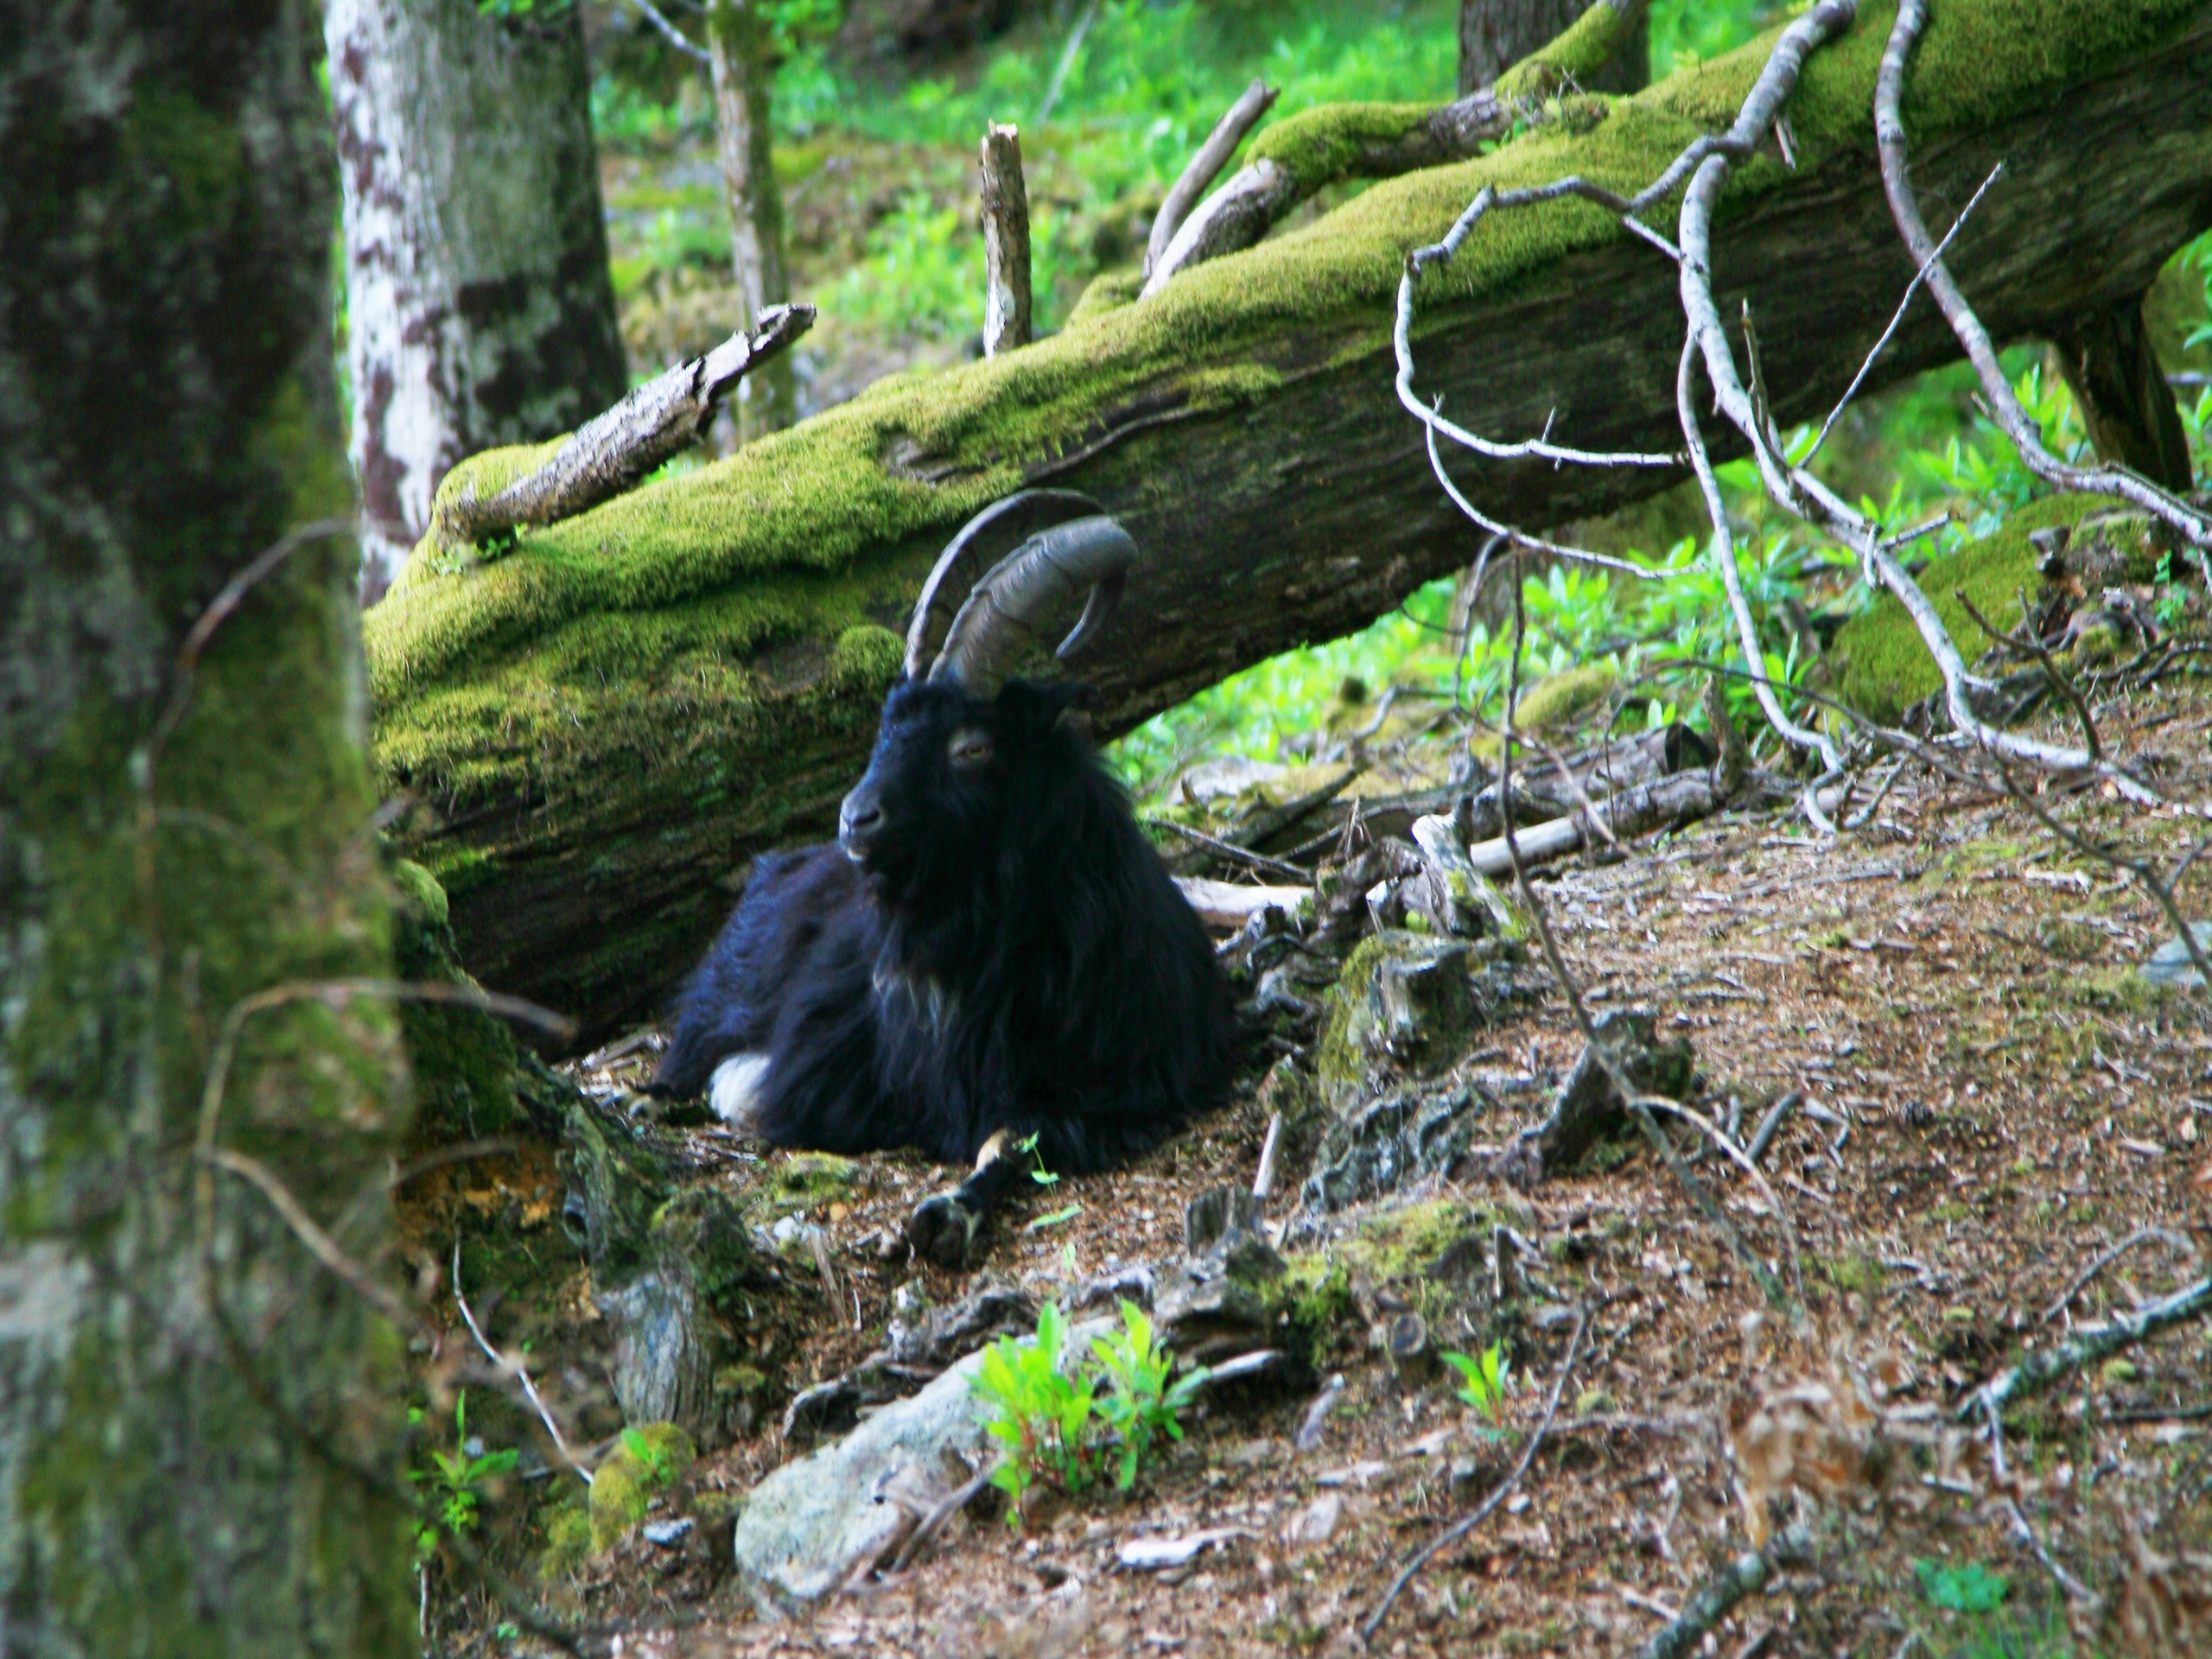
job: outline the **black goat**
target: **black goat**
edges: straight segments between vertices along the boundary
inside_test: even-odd
[[[1028,1147],[1053,1172],[1094,1172],[1141,1153],[1222,1099],[1230,1069],[1230,1002],[1205,931],[1135,822],[1122,791],[1062,716],[1081,693],[1067,685],[997,680],[1014,630],[1027,634],[1053,605],[1088,588],[1087,609],[1058,654],[1071,657],[1103,625],[1135,549],[1118,526],[1081,496],[1033,491],[999,504],[966,526],[932,572],[910,629],[906,675],[889,692],[868,772],[842,803],[838,842],[760,859],[739,906],[677,1002],[675,1039],[656,1072],[655,1092],[687,1097],[705,1090],[719,1116],[775,1143],[846,1153],[913,1144],[944,1161],[976,1162],[973,1177],[916,1211],[910,1233],[919,1254],[949,1266],[966,1261],[988,1206],[1028,1166]],[[1017,549],[976,582],[987,548],[1028,532]],[[941,628],[946,642],[925,678],[920,667]]]

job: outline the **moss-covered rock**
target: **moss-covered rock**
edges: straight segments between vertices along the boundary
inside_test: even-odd
[[[589,1537],[594,1552],[606,1549],[628,1534],[643,1519],[654,1496],[681,1480],[696,1459],[697,1448],[689,1434],[676,1423],[663,1421],[635,1425],[626,1430],[613,1452],[594,1467],[589,1501]]]
[[[400,1019],[407,1048],[416,1105],[411,1139],[418,1147],[509,1135],[532,1121],[516,1085],[525,1064],[506,1026],[481,1009],[458,1003],[411,1001],[400,1003]],[[410,861],[396,858],[387,870],[397,898],[393,912],[393,964],[400,979],[474,988],[475,982],[464,970],[448,921],[448,903],[443,889],[426,868]],[[526,1084],[535,1097],[545,1097],[545,1080],[533,1073]],[[543,1122],[557,1124],[557,1113]]]
[[[1516,725],[1525,730],[1539,734],[1565,731],[1609,696],[1618,682],[1618,671],[1610,663],[1594,663],[1567,669],[1545,677],[1524,691],[1516,707]]]
[[[1322,1027],[1315,1052],[1315,1082],[1325,1103],[1338,1115],[1348,1114],[1391,1077],[1435,1076],[1467,1051],[1475,1026],[1491,1011],[1487,996],[1478,992],[1472,976],[1474,957],[1466,943],[1411,931],[1387,930],[1370,935],[1355,948],[1324,1001]]]

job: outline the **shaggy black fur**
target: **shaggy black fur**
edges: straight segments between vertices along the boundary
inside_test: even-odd
[[[674,1039],[655,1077],[656,1092],[688,1097],[705,1089],[720,1062],[741,1053],[766,1057],[750,1128],[776,1143],[847,1153],[912,1144],[947,1162],[969,1162],[995,1131],[1037,1137],[1036,1150],[1050,1170],[1078,1173],[1110,1166],[1145,1150],[1224,1097],[1232,1062],[1230,1001],[1205,932],[1135,822],[1123,792],[1061,715],[1078,693],[1068,687],[1013,682],[987,702],[941,681],[893,687],[866,775],[843,803],[839,843],[761,859],[734,913],[678,999]]]

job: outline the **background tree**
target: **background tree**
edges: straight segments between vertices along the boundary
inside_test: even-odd
[[[540,441],[569,429],[619,397],[627,382],[608,264],[581,20],[569,0],[511,0],[487,14],[471,0],[330,0],[324,19],[344,196],[348,351],[353,399],[352,453],[363,494],[363,599],[372,603],[428,524],[434,488],[453,462],[487,444]]]
[[[272,986],[387,972],[386,905],[371,852],[352,545],[286,530],[330,512],[343,475],[327,391],[331,155],[306,0],[202,0],[195,5],[10,6],[0,67],[0,1645],[11,1654],[398,1655],[414,1649],[404,1527],[373,1485],[397,1470],[397,1343],[357,1293],[322,1270],[240,1170],[274,1181],[373,1261],[389,1216],[382,1182],[401,1122],[402,1077],[389,1009],[337,996],[293,1000]],[[235,1031],[235,1055],[213,1125],[202,1118],[202,1083]],[[194,1156],[203,1127],[232,1166]]]
[[[760,0],[712,0],[707,20],[721,162],[728,195],[739,308],[731,327],[752,333],[764,308],[791,298],[785,259],[784,209],[772,158],[772,98],[777,49],[775,24]],[[785,354],[767,364],[738,388],[740,432],[747,437],[787,426],[796,418],[796,383],[791,359]]]
[[[1459,63],[1458,89],[1462,96],[1494,82],[1502,72],[1560,35],[1589,9],[1585,0],[1461,0],[1459,16]],[[1601,70],[1584,90],[1612,92],[1634,92],[1649,79],[1649,0],[1630,0],[1624,7],[1622,40]]]

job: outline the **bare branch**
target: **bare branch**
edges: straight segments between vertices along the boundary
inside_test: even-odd
[[[1166,194],[1152,225],[1141,272],[1147,278],[1189,213],[1253,128],[1276,100],[1279,91],[1255,77],[1217,123]]]
[[[1952,1410],[1955,1420],[1970,1424],[1999,1412],[2013,1401],[2036,1393],[2072,1372],[2212,1311],[2212,1277],[2204,1278],[2101,1325],[2083,1329],[2066,1342],[2034,1352],[1977,1389]]]
[[[519,525],[541,525],[574,516],[631,489],[658,467],[702,438],[721,402],[746,374],[786,349],[810,328],[817,315],[812,304],[766,307],[752,335],[737,333],[711,352],[670,369],[575,431],[543,466],[485,499],[462,490],[439,507],[434,531],[442,545],[460,548]]]
[[[1901,107],[1906,68],[1927,16],[1926,0],[1902,0],[1878,73],[1874,102],[1877,143],[1883,179],[1894,219],[1908,247],[1925,271],[1932,295],[1974,365],[1996,420],[2033,472],[2060,488],[2119,497],[2150,512],[2179,532],[2199,550],[2212,548],[2212,520],[2134,473],[2119,466],[2085,469],[2063,462],[2044,448],[2039,427],[2021,406],[1999,362],[1996,347],[1945,265],[1924,225],[1910,181],[1907,143]]]
[[[981,144],[982,222],[985,245],[986,286],[983,348],[987,358],[1028,344],[1032,336],[1032,293],[1029,213],[1018,131],[1014,125],[990,123]]]
[[[1675,1618],[1648,1638],[1634,1653],[1631,1659],[1682,1659],[1697,1649],[1707,1635],[1742,1599],[1764,1590],[1780,1566],[1808,1559],[1813,1552],[1810,1533],[1802,1526],[1791,1526],[1764,1548],[1749,1550],[1732,1560],[1725,1568],[1695,1592]]]

